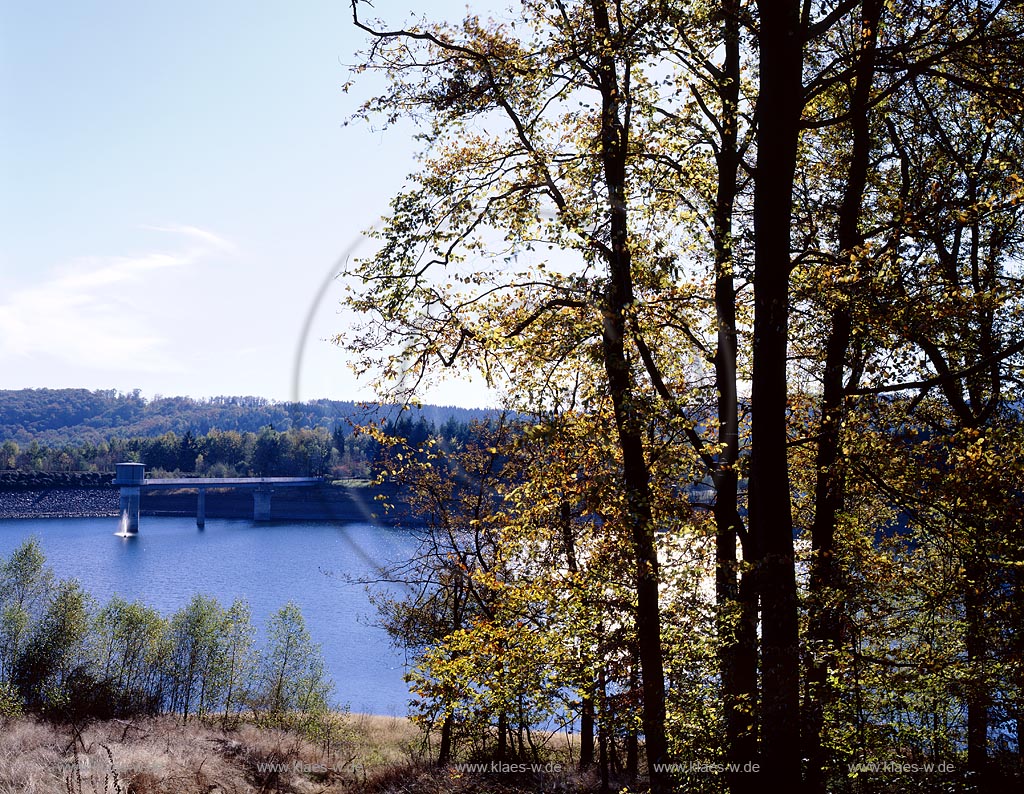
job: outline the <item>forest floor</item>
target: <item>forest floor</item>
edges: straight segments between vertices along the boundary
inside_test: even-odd
[[[271,794],[328,794],[354,792],[374,794],[438,794],[445,793],[517,794],[521,792],[557,792],[582,794],[598,790],[595,777],[569,772],[511,770],[504,773],[484,765],[473,770],[433,765],[425,758],[421,731],[406,718],[355,714],[344,717],[341,738],[324,747],[292,732],[246,724],[225,728],[215,721],[192,718],[185,724],[174,716],[88,722],[85,726],[55,725],[26,717],[0,722],[0,794]]]

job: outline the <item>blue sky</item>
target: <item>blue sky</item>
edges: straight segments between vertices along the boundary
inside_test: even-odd
[[[57,387],[141,389],[145,395],[255,394],[275,399],[369,396],[348,371],[343,352],[323,340],[344,330],[349,319],[338,312],[339,284],[317,296],[344,251],[360,253],[359,234],[377,220],[414,165],[409,129],[379,133],[360,123],[345,127],[344,121],[374,88],[373,78],[362,77],[347,95],[341,89],[364,36],[352,26],[347,0],[123,2],[92,0],[24,3],[0,0],[0,276],[0,388]],[[427,402],[479,404],[487,399],[481,389],[455,383],[422,395]],[[410,7],[378,0],[375,13],[400,22]],[[433,2],[430,13],[457,19],[464,14],[464,4]],[[304,349],[296,383],[296,363],[299,347]]]

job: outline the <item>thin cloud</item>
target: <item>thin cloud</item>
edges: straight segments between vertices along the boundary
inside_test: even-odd
[[[159,271],[190,268],[216,253],[222,253],[233,246],[223,238],[195,227],[169,226],[159,230],[180,233],[194,243],[177,252],[154,251],[136,256],[85,257],[70,262],[41,282],[12,291],[0,305],[0,362],[14,364],[27,358],[44,357],[73,366],[110,370],[123,369],[126,365],[141,371],[182,370],[182,365],[167,352],[166,338],[148,326],[146,309],[158,303],[162,297],[152,293],[145,280]]]
[[[138,279],[146,273],[163,268],[184,266],[193,263],[198,257],[189,254],[179,255],[160,253],[152,253],[137,257],[94,257],[79,259],[60,276],[52,282],[53,287],[69,289],[87,289],[91,287],[107,286],[121,282]]]
[[[150,230],[181,235],[199,242],[205,246],[226,252],[233,252],[237,250],[235,244],[223,237],[205,229],[189,225],[174,224],[157,226],[146,225],[141,227]]]
[[[110,369],[122,365],[125,359],[157,353],[162,339],[134,326],[131,334],[125,331],[130,322],[115,300],[105,300],[101,296],[78,291],[74,279],[57,279],[47,283],[15,292],[5,304],[0,306],[0,356],[7,358],[24,358],[42,354],[64,360],[73,365]]]

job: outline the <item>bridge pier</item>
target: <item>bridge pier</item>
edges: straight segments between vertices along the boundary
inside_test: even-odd
[[[258,487],[253,490],[253,498],[254,502],[253,521],[271,521],[271,499],[272,489],[269,487]]]
[[[206,500],[206,488],[198,488],[196,521],[197,527],[204,528],[205,524]]]
[[[140,491],[145,478],[145,468],[143,464],[135,463],[117,463],[116,468],[116,474],[114,484],[120,486],[120,508],[122,519],[122,531],[131,534],[137,534],[139,529],[140,499]]]

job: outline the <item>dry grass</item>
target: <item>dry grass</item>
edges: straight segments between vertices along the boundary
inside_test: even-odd
[[[26,718],[9,721],[0,727],[0,794],[247,794],[251,792],[339,792],[356,790],[368,774],[410,763],[420,733],[407,719],[355,715],[342,718],[341,738],[327,746],[311,743],[296,733],[244,724],[232,730],[193,719],[186,725],[174,717],[96,722],[77,730],[72,726],[55,726]]]
[[[526,774],[506,775],[476,774],[460,772],[452,767],[441,768],[424,764],[378,771],[367,779],[360,790],[363,794],[522,794],[526,792],[558,794],[590,794],[599,791],[600,783],[594,773],[581,774],[573,771],[558,774]],[[616,783],[610,790],[619,792],[620,786]]]
[[[393,716],[389,717],[363,714],[350,715],[349,726],[353,746],[361,749],[358,763],[370,768],[398,766],[419,761],[423,754],[423,733],[409,719]]]
[[[194,723],[184,727],[172,718],[149,719],[132,723],[115,721],[92,724],[79,731],[69,726],[58,727],[36,722],[26,718],[7,724],[0,740],[0,792],[7,794],[140,794],[144,792],[247,792],[252,790],[238,773],[238,766],[218,750],[216,731]]]
[[[0,794],[256,794],[339,794],[351,792],[376,792],[380,794],[438,794],[442,792],[485,792],[492,794],[533,791],[583,792],[596,790],[592,779],[566,774],[544,776],[518,775],[507,778],[491,775],[461,774],[450,768],[438,769],[422,756],[423,744],[420,732],[407,718],[338,714],[339,726],[331,743],[314,744],[292,731],[258,727],[247,722],[225,731],[218,723],[191,719],[187,725],[173,717],[93,722],[84,727],[56,726],[23,717],[0,724]]]

